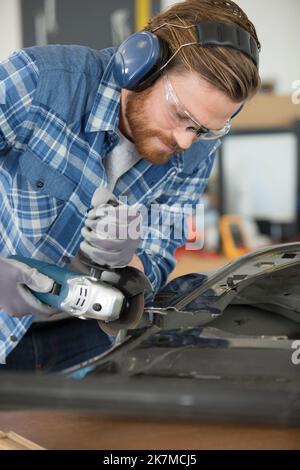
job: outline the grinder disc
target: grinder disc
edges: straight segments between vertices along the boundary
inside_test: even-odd
[[[121,329],[127,330],[136,328],[139,324],[141,320],[144,310],[144,294],[139,294],[129,300],[129,304],[124,313],[122,313],[119,319],[111,322],[106,322],[98,320],[98,324],[103,331],[109,335],[116,336]]]

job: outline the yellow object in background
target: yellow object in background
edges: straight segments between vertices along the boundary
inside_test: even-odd
[[[151,11],[151,0],[135,0],[135,30],[138,31],[142,30],[146,25],[147,24],[150,17]]]
[[[223,254],[230,260],[233,260],[249,252],[250,250],[246,235],[242,217],[235,215],[225,215],[220,218],[219,226],[220,224],[220,234]]]

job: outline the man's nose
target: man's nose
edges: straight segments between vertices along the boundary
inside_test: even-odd
[[[186,130],[187,129],[182,129],[178,128],[173,131],[173,137],[177,144],[181,149],[186,150],[194,143],[195,139],[195,134]]]

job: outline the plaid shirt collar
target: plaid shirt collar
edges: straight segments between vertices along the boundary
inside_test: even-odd
[[[113,56],[105,70],[104,74],[101,80],[90,115],[87,124],[85,128],[86,132],[113,131],[118,133],[120,104],[121,89],[116,83],[112,69],[114,56]]]

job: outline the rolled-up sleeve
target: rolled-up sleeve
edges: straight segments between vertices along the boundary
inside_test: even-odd
[[[21,50],[16,52],[0,64],[0,152],[3,153],[18,142],[22,143],[26,135],[30,129],[30,112],[34,96],[37,86],[38,70],[32,59],[27,55],[26,50]]]

